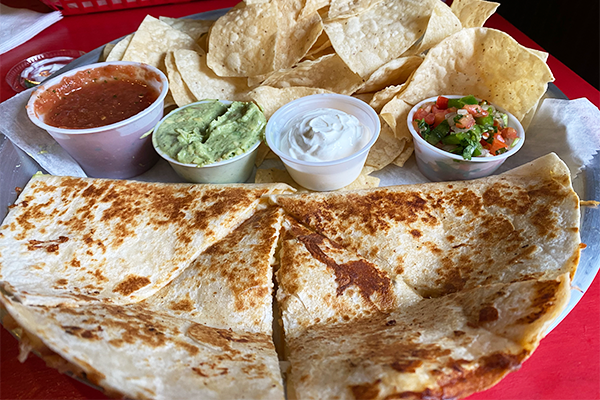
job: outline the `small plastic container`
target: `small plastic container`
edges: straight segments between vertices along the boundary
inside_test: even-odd
[[[182,163],[172,158],[159,147],[153,135],[152,143],[157,153],[169,163],[177,174],[187,181],[195,183],[239,183],[247,181],[253,170],[259,146],[262,141],[258,141],[246,152],[230,159],[202,166]],[[207,101],[201,101],[186,105],[172,111],[159,122],[154,129],[155,133],[164,121],[174,114],[188,107],[206,102]],[[231,101],[221,100],[219,101],[224,104],[231,104]]]
[[[496,109],[508,115],[508,126],[514,128],[517,132],[519,139],[515,146],[503,154],[491,157],[474,157],[470,160],[465,160],[461,155],[451,154],[427,142],[415,129],[412,122],[415,112],[426,103],[435,102],[438,96],[434,96],[424,100],[413,107],[410,111],[407,118],[407,124],[413,139],[415,155],[419,170],[426,178],[432,181],[470,180],[487,176],[495,172],[507,158],[513,155],[522,147],[525,140],[525,135],[523,127],[516,117],[500,107],[493,105]],[[465,97],[464,95],[440,95],[447,98],[454,99]]]
[[[273,152],[280,157],[291,177],[299,184],[308,189],[316,191],[327,191],[339,189],[352,183],[360,174],[363,168],[370,149],[374,144],[379,136],[380,130],[380,121],[378,115],[367,103],[353,97],[339,94],[318,94],[300,98],[285,105],[275,112],[268,121],[266,129],[266,141]],[[371,136],[366,145],[358,151],[347,157],[332,161],[314,162],[301,160],[294,158],[280,150],[280,143],[283,130],[288,121],[297,116],[318,108],[330,108],[339,110],[354,116],[369,129]]]
[[[27,113],[32,122],[49,133],[81,166],[88,176],[103,178],[128,178],[139,175],[152,167],[157,161],[159,157],[153,149],[150,136],[145,134],[150,132],[163,115],[164,100],[168,90],[168,82],[166,77],[159,69],[143,63],[117,61],[119,62],[99,63],[77,68],[44,82],[32,95],[27,105]],[[108,65],[130,66],[127,71],[131,72],[130,67],[135,70],[139,79],[143,77],[144,81],[160,92],[158,98],[147,108],[135,115],[119,122],[95,128],[83,129],[72,129],[58,128],[44,123],[44,115],[39,112],[36,102],[46,90],[50,90],[61,82],[63,78],[73,76],[81,71],[94,70]]]

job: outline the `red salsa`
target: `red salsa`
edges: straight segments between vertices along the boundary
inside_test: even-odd
[[[44,100],[40,95],[40,106],[35,108],[44,115],[44,122],[49,125],[60,128],[75,129],[83,129],[99,127],[112,124],[132,117],[150,106],[159,97],[159,92],[153,87],[132,73],[124,73],[128,70],[108,70],[109,74],[96,74],[94,70],[83,71],[72,77],[63,79],[60,84],[46,90],[47,95]]]

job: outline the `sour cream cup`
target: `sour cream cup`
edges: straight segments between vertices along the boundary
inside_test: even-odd
[[[366,103],[353,97],[339,94],[318,94],[300,98],[284,105],[273,114],[266,125],[266,141],[271,149],[282,161],[291,177],[299,184],[308,189],[318,191],[327,191],[339,189],[352,183],[360,174],[363,168],[370,149],[379,137],[380,129],[380,122],[377,113]],[[369,131],[371,136],[366,144],[360,149],[347,157],[330,161],[305,161],[294,158],[281,150],[281,140],[286,124],[298,115],[302,115],[317,108],[328,108],[340,110],[357,118]]]
[[[407,125],[413,138],[414,148],[417,166],[422,174],[428,179],[434,181],[470,180],[487,176],[493,174],[504,162],[507,158],[515,154],[522,147],[525,140],[524,130],[519,120],[510,113],[494,104],[495,109],[508,115],[508,126],[515,129],[519,138],[518,142],[509,150],[502,154],[490,157],[474,157],[470,160],[465,160],[461,155],[451,154],[427,142],[414,127],[412,122],[415,112],[426,103],[435,102],[438,96],[434,96],[421,101],[411,109],[407,117]],[[464,95],[441,95],[447,98],[454,99],[465,97]]]
[[[161,149],[153,137],[152,143],[157,153],[169,163],[175,172],[182,178],[189,182],[198,183],[239,183],[247,181],[253,170],[259,146],[261,142],[260,140],[246,152],[230,159],[201,166],[194,164],[190,164],[182,163],[174,159]],[[206,100],[189,104],[172,111],[159,122],[154,129],[155,133],[159,129],[160,125],[172,115],[188,107],[213,100]],[[231,101],[219,100],[222,103],[227,105],[232,103]]]
[[[27,112],[30,119],[37,126],[45,130],[77,161],[88,176],[102,178],[129,178],[139,175],[152,167],[159,158],[152,145],[150,136],[145,136],[163,116],[164,99],[168,91],[168,79],[159,69],[143,63],[119,61],[93,64],[77,68],[46,81],[34,91],[27,105]],[[130,72],[135,72],[135,78],[142,80],[157,90],[159,94],[158,98],[148,107],[130,118],[108,125],[86,129],[68,129],[55,127],[45,123],[45,115],[40,112],[40,96],[60,83],[65,78],[74,76],[80,72],[98,70],[107,66],[124,66],[123,77],[131,78]]]

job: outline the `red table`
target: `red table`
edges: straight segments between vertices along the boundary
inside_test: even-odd
[[[470,400],[495,399],[600,399],[600,279],[598,275],[580,302],[564,321],[545,338],[530,359],[526,361],[520,370],[511,374],[490,390],[471,396]],[[16,94],[3,79],[11,67],[23,59],[49,50],[74,49],[88,52],[112,40],[135,31],[145,15],[179,17],[235,5],[239,0],[207,0],[192,2],[66,17],[26,43],[0,56],[0,102]],[[102,399],[106,397],[100,392],[46,367],[42,360],[32,355],[23,365],[17,360],[18,350],[17,341],[4,329],[0,329],[1,340],[0,365],[0,399]],[[570,99],[586,97],[600,108],[600,92],[551,55],[548,62],[556,78],[555,84]],[[524,46],[542,49],[499,15],[495,15],[488,21],[487,26],[502,30],[510,34]],[[50,9],[35,1],[0,0],[4,4],[15,7],[26,7],[46,12]]]

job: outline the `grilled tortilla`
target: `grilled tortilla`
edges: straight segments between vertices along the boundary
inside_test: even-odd
[[[237,399],[283,399],[283,388],[278,358],[272,338],[272,266],[283,214],[281,208],[267,207],[258,210],[228,235],[208,248],[174,280],[145,300],[130,304],[110,304],[93,300],[86,303],[34,306],[23,304],[21,297],[11,293],[12,287],[4,283],[0,300],[29,341],[38,344],[35,349],[48,363],[56,363],[57,356],[67,361],[59,364],[62,370],[73,372],[105,390],[110,395],[131,398],[171,399],[176,398]]]
[[[381,399],[386,398],[458,398],[489,388],[509,372],[518,368],[537,346],[551,323],[568,303],[571,278],[575,271],[580,253],[578,199],[570,184],[568,169],[555,155],[549,155],[505,174],[473,181],[391,187],[341,193],[322,193],[271,196],[272,200],[306,226],[287,219],[281,250],[281,265],[276,274],[279,287],[277,293],[285,331],[287,356],[291,364],[287,384],[289,398]]]
[[[437,298],[432,298],[399,308],[391,313],[375,315],[344,323],[316,323],[304,329],[294,322],[295,314],[284,311],[286,340],[291,370],[287,378],[288,398],[315,399],[385,399],[390,398],[413,399],[436,399],[461,398],[490,387],[508,373],[518,368],[534,350],[552,321],[567,304],[570,287],[568,274],[563,274],[556,280],[541,281],[535,280],[487,285]],[[292,290],[287,294],[302,296]]]
[[[209,185],[167,184],[40,175],[33,177],[21,194],[0,228],[0,281],[6,282],[7,289],[24,304],[35,305],[75,304],[95,301],[126,304],[146,299],[171,281],[205,249],[225,236],[254,212],[261,196],[286,190],[287,185]]]
[[[270,334],[212,327],[185,319],[150,311],[138,304],[116,305],[95,302],[76,306],[24,306],[8,296],[1,296],[0,300],[27,335],[33,336],[53,352],[43,351],[50,359],[57,354],[68,361],[67,368],[71,371],[79,371],[79,376],[104,389],[110,396],[143,399],[189,399],[193,398],[214,399],[284,399],[277,355]]]
[[[483,284],[532,279],[553,279],[566,272],[573,276],[579,260],[579,200],[571,185],[569,170],[556,155],[552,154],[503,174],[473,181],[432,183],[379,188],[356,191],[271,196],[274,202],[299,221],[341,246],[355,252],[369,260],[388,273],[391,280],[400,279],[422,297],[436,297],[476,287]]]

